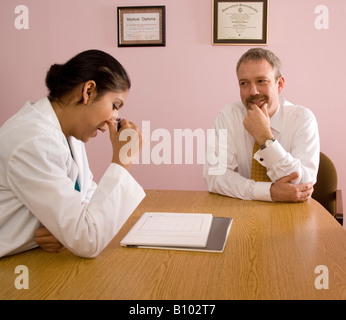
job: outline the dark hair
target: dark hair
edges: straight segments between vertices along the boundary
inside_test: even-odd
[[[52,65],[47,73],[45,82],[49,91],[48,98],[51,100],[57,100],[69,93],[77,86],[90,80],[95,81],[96,85],[97,98],[99,98],[107,92],[111,91],[116,92],[122,92],[130,89],[131,83],[128,74],[121,64],[114,58],[110,55],[100,50],[89,50],[81,53],[72,58],[64,64],[56,64]]]
[[[275,76],[277,81],[281,76],[281,62],[280,60],[272,51],[261,48],[252,48],[243,54],[239,60],[237,64],[236,71],[238,72],[240,66],[242,62],[251,61],[259,61],[264,59],[265,60],[272,66],[275,72]]]

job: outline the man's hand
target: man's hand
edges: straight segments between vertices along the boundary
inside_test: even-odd
[[[270,119],[267,108],[267,104],[263,104],[261,108],[256,105],[257,104],[252,104],[251,107],[247,110],[248,112],[244,119],[243,124],[245,128],[256,140],[260,146],[264,144],[266,140],[271,139],[274,137],[271,131],[270,124]]]
[[[35,242],[45,251],[52,253],[57,253],[62,251],[66,248],[45,228],[46,227],[42,227],[38,229],[37,229],[35,233]]]
[[[309,183],[297,185],[290,183],[294,180],[298,178],[298,172],[294,172],[289,175],[281,178],[271,185],[270,191],[272,200],[275,202],[303,202],[308,200],[311,196],[313,192],[313,184]]]

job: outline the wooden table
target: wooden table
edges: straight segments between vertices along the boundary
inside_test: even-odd
[[[307,203],[293,204],[278,204],[254,201],[243,201],[205,192],[183,191],[147,191],[147,196],[118,234],[103,252],[95,259],[85,259],[77,257],[66,250],[58,254],[47,253],[39,249],[0,259],[0,299],[180,299],[346,299],[346,232],[319,203],[311,199]],[[120,246],[120,242],[144,211],[187,212],[210,212],[217,216],[234,217],[224,253],[211,253],[125,248]],[[26,265],[29,271],[29,289],[16,289],[14,282],[18,275],[14,271],[17,265]],[[327,275],[329,289],[316,289],[315,282],[317,277]],[[315,273],[315,269],[319,264],[328,267],[327,273]]]

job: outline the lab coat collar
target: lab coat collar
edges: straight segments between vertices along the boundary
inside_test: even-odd
[[[73,156],[73,160],[76,164],[78,168],[78,181],[80,186],[82,187],[84,178],[84,174],[83,173],[84,169],[84,165],[82,153],[83,151],[82,142],[78,140],[73,137],[69,137],[69,146],[66,139],[66,146],[68,149],[70,145]],[[50,122],[55,129],[62,131],[61,125],[51,104],[47,96],[32,105],[38,110],[38,111],[44,115],[48,122]]]
[[[40,113],[44,115],[47,120],[47,121],[51,122],[53,126],[57,129],[60,129],[62,132],[62,129],[60,123],[52,106],[50,101],[49,101],[48,97],[45,97],[35,103],[31,102],[30,102],[34,108],[36,108]]]
[[[84,183],[84,169],[83,148],[83,143],[80,141],[71,136],[71,137],[68,138],[69,143],[73,156],[73,158],[78,168],[79,173],[78,176],[78,182],[81,188],[83,188],[82,187]]]

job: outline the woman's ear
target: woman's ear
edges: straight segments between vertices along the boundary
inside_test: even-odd
[[[89,80],[84,84],[82,92],[82,100],[84,104],[87,104],[90,100],[95,98],[97,93],[96,92],[96,85],[95,81],[91,80]]]

